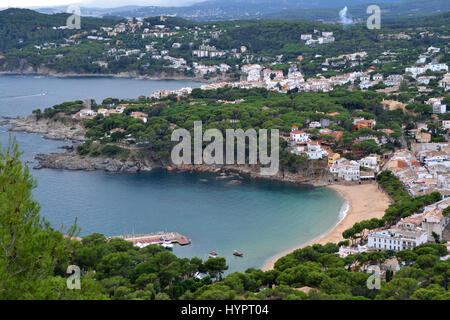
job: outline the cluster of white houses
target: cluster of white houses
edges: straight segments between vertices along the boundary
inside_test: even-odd
[[[377,230],[368,234],[367,241],[364,245],[357,245],[356,247],[342,246],[339,249],[339,256],[343,258],[349,255],[365,252],[378,251],[395,251],[410,250],[417,246],[429,242],[442,241],[443,237],[443,232],[450,222],[450,217],[446,217],[443,213],[446,208],[450,205],[450,199],[445,199],[423,208],[424,211],[402,219],[394,226],[390,228]],[[450,244],[446,244],[448,255],[440,258],[445,261],[450,258]],[[398,271],[401,267],[397,262],[394,267],[394,271]],[[365,271],[363,267],[361,270]]]
[[[334,175],[336,180],[351,181],[370,180],[374,179],[377,172],[381,169],[379,165],[380,159],[377,155],[371,155],[358,160],[358,161],[341,158],[334,160],[328,170]]]
[[[186,87],[184,88],[173,90],[169,90],[165,89],[154,91],[150,94],[150,98],[159,99],[165,98],[173,94],[179,96],[183,95],[187,95],[191,93],[192,92],[192,88],[190,87]]]
[[[338,254],[342,259],[347,256],[365,252],[382,251],[395,251],[410,250],[422,244],[429,242],[442,241],[442,232],[448,224],[450,219],[442,214],[444,209],[448,207],[450,203],[450,198],[428,206],[424,208],[423,212],[400,220],[394,227],[388,229],[371,232],[368,236],[368,242],[364,245],[358,245],[354,247],[344,246],[340,246]],[[382,262],[374,264],[380,269],[380,275],[382,279],[386,279],[386,271],[389,270],[395,273],[405,266],[406,262],[401,262],[395,257]],[[348,266],[352,271],[369,272],[374,265],[370,262],[366,262],[359,265],[356,270],[355,265]],[[450,259],[450,244],[446,243],[447,255],[440,258],[443,261]]]
[[[438,190],[442,194],[443,198],[450,198],[450,143],[447,142],[443,143],[428,143],[412,144],[413,151],[405,150],[398,150],[387,163],[386,168],[401,180],[408,192],[413,196],[418,196],[428,194]]]
[[[320,142],[315,140],[311,140],[309,134],[303,131],[299,130],[299,127],[293,126],[290,133],[290,139],[294,144],[291,150],[291,153],[299,155],[303,153],[307,155],[309,159],[321,159],[328,156],[328,151],[322,148]]]
[[[323,44],[330,43],[335,41],[335,39],[333,35],[333,32],[327,32],[325,31],[321,32],[315,29],[313,34],[301,34],[300,38],[302,39],[300,40],[304,40],[306,45],[313,46],[317,44]],[[319,34],[315,40],[313,37],[315,34]]]
[[[286,77],[281,70],[264,69],[260,64],[255,64],[241,66],[241,71],[246,77],[246,81],[242,81],[234,84],[235,86],[248,87],[264,87],[269,90],[275,90],[281,92],[285,92],[296,89],[300,92],[327,92],[332,91],[334,86],[339,85],[343,85],[349,83],[353,83],[357,80],[361,81],[360,86],[365,89],[383,80],[383,76],[379,74],[370,75],[371,70],[368,72],[354,72],[336,75],[329,78],[322,77],[310,78],[305,81],[302,73],[293,65],[288,71]],[[398,85],[403,78],[400,74],[398,79],[395,75],[388,77],[385,81],[385,85]],[[350,53],[349,58],[355,55]]]
[[[82,109],[73,116],[73,118],[78,119],[91,119],[95,117],[101,113],[105,118],[113,114],[123,114],[125,110],[131,104],[121,104],[116,107],[109,109],[103,108],[99,108],[96,112],[89,107],[87,107]],[[148,119],[148,115],[142,112],[135,111],[130,114],[130,117],[141,120],[146,123]]]
[[[350,160],[340,157],[339,153],[334,153],[328,146],[322,146],[319,140],[310,140],[310,134],[302,130],[300,130],[296,125],[291,128],[289,139],[291,146],[291,153],[298,155],[305,154],[312,160],[328,158],[328,164],[329,170],[334,176],[336,180],[351,181],[356,181],[374,179],[376,174],[380,169],[380,157],[376,155],[371,155],[363,158],[357,161]],[[335,134],[337,137],[340,132],[333,132],[328,129],[321,129],[320,133]]]
[[[445,217],[443,214],[444,209],[450,205],[450,199],[445,199],[431,205],[425,207],[422,213],[415,214],[409,217],[403,218],[392,228],[373,232],[368,235],[368,239],[367,248],[375,250],[388,250],[399,251],[413,248],[421,244],[428,242],[435,242],[435,240],[441,241],[443,233],[450,220],[450,217]]]

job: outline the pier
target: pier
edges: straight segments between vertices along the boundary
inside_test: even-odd
[[[123,235],[117,236],[107,237],[107,241],[116,238],[120,238],[133,243],[135,246],[139,244],[142,246],[143,245],[157,244],[162,241],[162,239],[166,238],[172,243],[177,243],[182,246],[191,244],[191,240],[185,236],[175,232],[170,232],[166,233],[153,233],[149,234],[131,235]]]

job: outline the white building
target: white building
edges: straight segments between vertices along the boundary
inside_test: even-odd
[[[445,92],[446,91],[450,89],[450,73],[446,73],[444,76],[444,78],[438,82],[440,87],[444,88]]]
[[[428,240],[434,240],[433,233],[434,233],[438,236],[441,241],[443,232],[450,221],[450,217],[443,217],[443,210],[448,207],[450,203],[450,199],[445,199],[438,202],[428,206],[424,207],[424,214],[422,224],[422,228],[427,232]]]
[[[339,179],[342,179],[346,181],[359,181],[360,179],[360,165],[358,162],[354,161],[350,161],[344,158],[342,158],[335,161],[334,162],[330,168],[330,172],[335,174]]]
[[[310,123],[309,126],[311,128],[317,128],[321,127],[321,126],[320,122],[314,121]]]
[[[403,79],[403,76],[401,75],[390,75],[384,80],[384,84],[387,86],[395,86],[400,84]]]
[[[144,113],[140,112],[132,112],[130,116],[134,118],[135,119],[139,119],[143,121],[145,123],[147,123],[148,117],[148,115]]]
[[[362,246],[358,244],[357,248],[354,247],[340,246],[339,251],[338,253],[341,258],[345,258],[346,256],[360,253],[364,252],[368,252],[368,250],[367,246]]]
[[[120,114],[121,114],[125,111],[126,107],[125,105],[118,105],[120,106],[116,107],[116,112]]]
[[[261,79],[261,74],[262,66],[258,64],[254,64],[252,65],[245,65],[241,67],[241,70],[242,72],[247,74],[247,81],[252,82],[259,82]]]
[[[423,244],[427,242],[427,232],[423,230],[417,229],[416,231],[408,230],[404,230],[397,228],[392,228],[390,229],[373,232],[368,235],[368,244],[367,244],[370,249],[381,250],[388,250],[399,251],[408,249],[412,249],[417,246]]]
[[[442,127],[445,129],[450,129],[450,120],[443,120],[442,123]]]
[[[98,114],[102,114],[105,118],[106,117],[109,115],[109,110],[104,108],[101,108],[97,110]]]
[[[442,101],[443,97],[440,97],[436,98],[431,98],[426,101],[425,104],[431,105],[433,108],[433,113],[438,114],[446,113],[446,105],[441,103],[443,102]]]
[[[430,63],[425,66],[426,69],[428,70],[428,69],[434,72],[448,71],[448,67],[447,65],[442,63],[440,64],[432,64]]]
[[[87,108],[86,108],[79,110],[79,116],[82,118],[91,116],[95,116],[96,114],[97,113],[92,110]]]
[[[446,113],[446,105],[444,104],[434,104],[433,107],[433,113],[437,114],[441,114]]]
[[[312,35],[310,34],[301,34],[301,40],[308,40],[312,39]]]
[[[298,130],[298,127],[295,127],[295,126],[291,128],[290,137],[291,140],[297,143],[305,143],[309,141],[309,135],[303,131]]]
[[[307,153],[309,159],[321,159],[324,157],[328,156],[328,152],[322,148],[319,142],[315,141],[311,141],[307,143],[307,149],[306,153]]]
[[[330,43],[335,41],[335,38],[331,36],[329,37],[319,37],[318,40],[319,44],[323,44]]]
[[[376,172],[380,171],[379,170],[379,167],[378,162],[376,157],[372,156],[368,156],[368,157],[363,158],[360,160],[359,161],[360,166],[368,168],[373,170]]]

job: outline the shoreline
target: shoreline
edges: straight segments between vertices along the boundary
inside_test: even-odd
[[[336,243],[345,240],[342,236],[342,232],[351,227],[357,222],[364,220],[375,218],[382,218],[391,201],[387,195],[378,189],[378,184],[372,183],[373,184],[349,185],[330,185],[325,186],[335,191],[344,199],[344,203],[340,211],[338,221],[329,229],[320,235],[311,240],[284,251],[268,259],[260,269],[266,271],[273,269],[276,261],[282,257],[298,249],[314,244],[320,244],[324,245],[329,242]]]
[[[32,72],[0,71],[0,76],[39,76],[53,78],[104,78],[127,79],[135,80],[170,81],[190,81],[207,84],[214,83],[214,81],[227,81],[224,79],[215,79],[207,80],[202,78],[196,77],[190,77],[181,75],[169,76],[145,75],[141,75],[133,74],[126,72],[112,74],[78,73],[69,73],[47,72]]]
[[[146,157],[120,159],[108,157],[91,157],[87,155],[82,156],[74,151],[76,142],[84,141],[85,129],[72,123],[68,126],[64,121],[57,125],[52,121],[45,119],[36,120],[35,115],[31,115],[26,118],[5,118],[5,123],[0,123],[0,125],[11,126],[7,131],[16,132],[24,132],[30,134],[38,134],[44,139],[55,140],[72,141],[71,145],[66,148],[66,153],[54,152],[47,154],[39,154],[34,157],[39,162],[34,169],[49,169],[79,171],[104,171],[110,173],[133,173],[147,172],[155,170],[163,170],[181,172],[216,173],[220,172],[227,175],[235,175],[252,180],[274,181],[310,187],[324,187],[330,183],[330,177],[326,166],[327,162],[323,160],[306,161],[299,173],[292,173],[281,171],[272,176],[261,175],[259,166],[247,165],[224,165],[220,166],[212,165],[175,165],[169,161],[155,160],[151,157],[151,153]],[[78,130],[68,130],[74,126],[77,126]],[[313,167],[316,169],[312,173],[307,171]]]

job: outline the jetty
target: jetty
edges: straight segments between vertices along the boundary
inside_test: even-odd
[[[182,246],[191,244],[191,240],[187,237],[176,232],[169,232],[165,233],[161,232],[162,233],[156,233],[133,235],[124,235],[107,237],[107,241],[115,238],[119,238],[131,242],[136,246],[143,246],[160,243],[164,239],[168,239],[172,243],[177,243]]]

